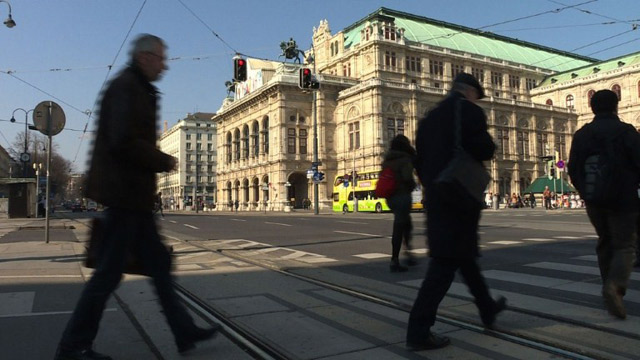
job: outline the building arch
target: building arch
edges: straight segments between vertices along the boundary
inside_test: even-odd
[[[242,184],[242,203],[244,208],[248,207],[250,200],[249,195],[250,197],[250,192],[249,179],[245,178],[244,177]]]
[[[587,99],[588,107],[591,108],[591,100],[594,94],[595,94],[595,90],[591,89],[589,89],[587,93]]]
[[[618,100],[620,101],[622,97],[621,91],[621,87],[620,85],[616,83],[617,84],[612,85],[611,90],[612,91],[618,96]]]
[[[565,107],[569,109],[574,109],[575,107],[575,100],[573,95],[572,94],[568,94],[565,98]]]
[[[293,208],[303,208],[303,200],[310,198],[308,192],[309,187],[308,184],[308,180],[306,176],[306,172],[296,171],[289,174],[287,178],[287,182],[291,185],[286,187],[287,195],[286,199]]]
[[[224,145],[225,146],[226,158],[226,163],[229,164],[232,162],[232,135],[231,131],[228,131],[226,137],[226,141]]]
[[[256,210],[259,206],[260,200],[260,185],[259,180],[257,176],[254,176],[251,181],[251,207]]]
[[[232,185],[231,181],[228,181],[226,184],[225,190],[226,194],[226,204],[223,204],[230,210],[234,209],[233,208]]]
[[[545,102],[546,105],[553,106],[553,100],[549,98],[549,100],[548,98]]]

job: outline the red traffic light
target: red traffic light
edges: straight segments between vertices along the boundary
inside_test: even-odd
[[[245,59],[239,58],[234,58],[234,80],[237,81],[245,81],[247,78],[247,63]]]
[[[311,73],[310,69],[306,68],[304,68],[303,71],[303,75],[306,76],[310,75]]]
[[[244,59],[239,59],[237,63],[238,63],[238,66],[244,66],[245,62]]]

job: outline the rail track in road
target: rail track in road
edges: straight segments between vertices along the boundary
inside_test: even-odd
[[[488,330],[481,326],[476,319],[440,308],[438,321],[452,326],[486,336],[540,351],[560,358],[571,359],[599,359],[626,358],[615,354],[615,345],[594,350],[593,346],[583,347],[579,337],[563,339],[555,339],[548,336],[543,336],[526,328]],[[338,282],[328,281],[321,277],[302,274],[289,264],[282,266],[273,262],[264,262],[246,255],[252,248],[234,249],[220,248],[201,240],[192,241],[173,238],[174,240],[197,248],[203,252],[209,252],[265,269],[368,302],[405,312],[410,311],[410,304],[377,293],[342,285]],[[228,317],[214,305],[205,299],[201,298],[188,288],[176,283],[177,290],[181,298],[195,313],[206,321],[221,324],[223,328],[222,333],[256,359],[287,359],[292,357],[259,334],[254,333],[248,328]],[[525,318],[527,322],[545,321],[549,327],[565,327],[572,330],[572,334],[587,332],[593,335],[613,339],[612,343],[630,342],[640,344],[640,337],[639,333],[599,325],[562,316],[557,316],[524,308],[510,306],[507,310]],[[469,297],[452,294],[447,297],[470,301]]]

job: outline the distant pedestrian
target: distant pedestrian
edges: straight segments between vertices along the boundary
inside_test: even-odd
[[[176,159],[162,152],[156,147],[157,103],[158,91],[151,83],[159,79],[163,71],[167,69],[164,41],[154,35],[142,34],[134,40],[129,65],[111,81],[102,98],[97,130],[90,167],[87,176],[85,195],[108,207],[105,214],[102,246],[98,254],[96,269],[86,285],[62,336],[54,359],[61,360],[97,359],[108,360],[112,357],[95,352],[92,348],[106,302],[121,280],[126,258],[130,253],[139,259],[145,272],[151,275],[165,316],[173,334],[178,351],[182,353],[195,347],[195,343],[212,337],[216,332],[216,328],[198,328],[175,292],[170,272],[171,260],[169,252],[160,239],[153,214],[156,192],[156,173],[170,171],[176,168]]]
[[[602,293],[605,304],[610,314],[622,319],[626,318],[626,309],[623,301],[636,255],[638,217],[640,212],[640,202],[638,198],[638,184],[640,180],[640,135],[632,125],[622,122],[617,115],[619,96],[611,90],[599,90],[591,97],[591,108],[595,116],[592,122],[585,125],[575,133],[570,151],[569,166],[569,174],[573,183],[585,201],[588,215],[598,235],[596,251],[603,285]]]
[[[479,255],[478,240],[478,227],[482,206],[478,203],[476,207],[462,208],[450,202],[434,181],[452,159],[454,147],[454,135],[457,111],[459,115],[461,146],[475,161],[484,161],[493,158],[496,145],[487,130],[487,122],[485,112],[475,102],[485,96],[482,87],[474,77],[465,73],[460,73],[455,77],[450,94],[433,109],[419,123],[416,140],[417,156],[416,166],[421,184],[426,188],[427,237],[430,259],[427,272],[411,311],[407,332],[407,347],[412,350],[436,349],[446,346],[451,342],[448,338],[434,334],[431,329],[435,322],[438,306],[446,294],[458,269],[472,293],[482,321],[486,327],[492,327],[498,313],[506,308],[506,299],[501,298],[496,302],[491,296],[476,259]]]
[[[155,206],[154,213],[155,214],[159,211],[161,214],[162,218],[164,218],[162,202],[162,193],[160,192],[158,192],[156,196],[155,202]]]
[[[414,172],[414,162],[416,153],[409,140],[406,136],[400,134],[392,139],[389,151],[385,154],[382,168],[390,168],[393,172],[396,185],[393,195],[386,200],[394,215],[392,238],[392,254],[390,266],[390,272],[403,272],[409,270],[399,262],[399,255],[402,243],[404,242],[407,258],[407,265],[412,266],[416,264],[416,261],[410,252],[411,248],[412,228],[412,223],[410,214],[412,203],[411,193],[416,186],[413,174]]]
[[[532,209],[536,207],[536,200],[535,196],[533,192],[530,192],[529,195],[529,202],[530,206]]]
[[[551,200],[552,197],[551,192],[548,186],[545,186],[545,188],[542,195],[543,195],[543,199],[544,205],[546,210],[551,210],[552,208]]]
[[[235,211],[236,212],[238,212],[239,206],[239,201],[236,199],[234,203]]]

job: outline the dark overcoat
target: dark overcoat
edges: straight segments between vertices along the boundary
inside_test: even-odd
[[[427,238],[430,256],[448,258],[470,258],[478,256],[478,225],[481,207],[461,209],[451,205],[444,201],[449,194],[443,193],[435,186],[433,181],[447,165],[453,156],[454,144],[454,112],[456,103],[460,102],[461,126],[461,146],[477,161],[491,160],[496,147],[487,129],[486,115],[478,105],[466,100],[462,94],[456,91],[452,92],[420,121],[416,140],[417,157],[416,166],[420,180],[425,190],[425,196],[427,219]]]
[[[640,135],[632,125],[621,121],[616,114],[599,114],[595,116],[593,121],[585,125],[574,134],[571,147],[568,165],[568,172],[572,182],[580,194],[584,192],[584,167],[587,156],[598,152],[604,143],[613,141],[614,151],[618,156],[616,169],[620,172],[615,177],[616,182],[617,198],[612,200],[611,205],[606,207],[616,210],[632,211],[637,212],[640,208],[640,203],[638,197],[638,185],[640,181]],[[587,206],[592,205],[587,202]]]
[[[172,157],[160,151],[156,146],[157,136],[156,118],[158,95],[157,89],[148,81],[136,65],[130,65],[113,79],[104,93],[101,103],[98,120],[98,126],[85,187],[85,196],[109,207],[137,210],[153,210],[156,197],[156,173],[171,170]]]

